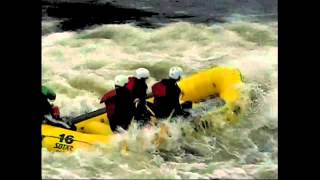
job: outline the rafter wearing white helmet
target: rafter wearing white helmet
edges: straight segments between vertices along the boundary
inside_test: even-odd
[[[124,75],[117,75],[114,80],[115,85],[117,86],[121,86],[121,87],[125,86],[126,82],[127,84],[128,78],[128,77]]]
[[[183,71],[181,67],[176,66],[171,68],[170,67],[169,73],[169,77],[176,80],[180,79],[183,74]]]
[[[140,68],[136,70],[136,77],[139,79],[145,78],[145,79],[149,78],[150,74],[148,69],[144,68]]]

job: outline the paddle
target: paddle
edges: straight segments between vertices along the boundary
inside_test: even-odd
[[[146,104],[145,105],[146,108],[152,115],[150,119],[150,124],[154,126],[156,126],[158,121],[158,119],[157,119],[155,114],[151,108]]]

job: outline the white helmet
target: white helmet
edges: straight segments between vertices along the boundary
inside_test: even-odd
[[[148,78],[150,75],[149,70],[148,70],[145,68],[140,68],[136,70],[136,77],[139,79],[144,78]]]
[[[128,77],[124,75],[117,75],[114,80],[115,84],[115,85],[120,86],[124,86],[128,81]]]
[[[183,72],[182,68],[176,66],[171,68],[170,67],[169,76],[170,78],[174,79],[178,80],[177,79],[181,78],[182,74],[183,76]]]

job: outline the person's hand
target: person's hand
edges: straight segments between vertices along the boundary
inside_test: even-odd
[[[140,102],[140,100],[141,99],[137,98],[135,99],[134,100],[134,104],[136,104]]]

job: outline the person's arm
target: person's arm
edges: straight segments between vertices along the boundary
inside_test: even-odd
[[[182,108],[181,104],[180,103],[180,99],[181,91],[180,93],[176,98],[175,103],[176,101],[175,107],[175,111],[177,115],[181,115],[185,117],[187,117],[191,114],[187,111],[184,111]]]
[[[146,104],[147,93],[146,95],[146,93],[147,87],[140,86],[136,88],[134,92],[134,94],[136,94],[137,95],[135,99],[134,100],[134,104],[138,103],[139,104]]]
[[[178,96],[174,97],[174,101],[175,105],[174,107],[175,111],[176,114],[181,115],[183,114],[183,112],[182,108],[180,104],[180,93]]]

